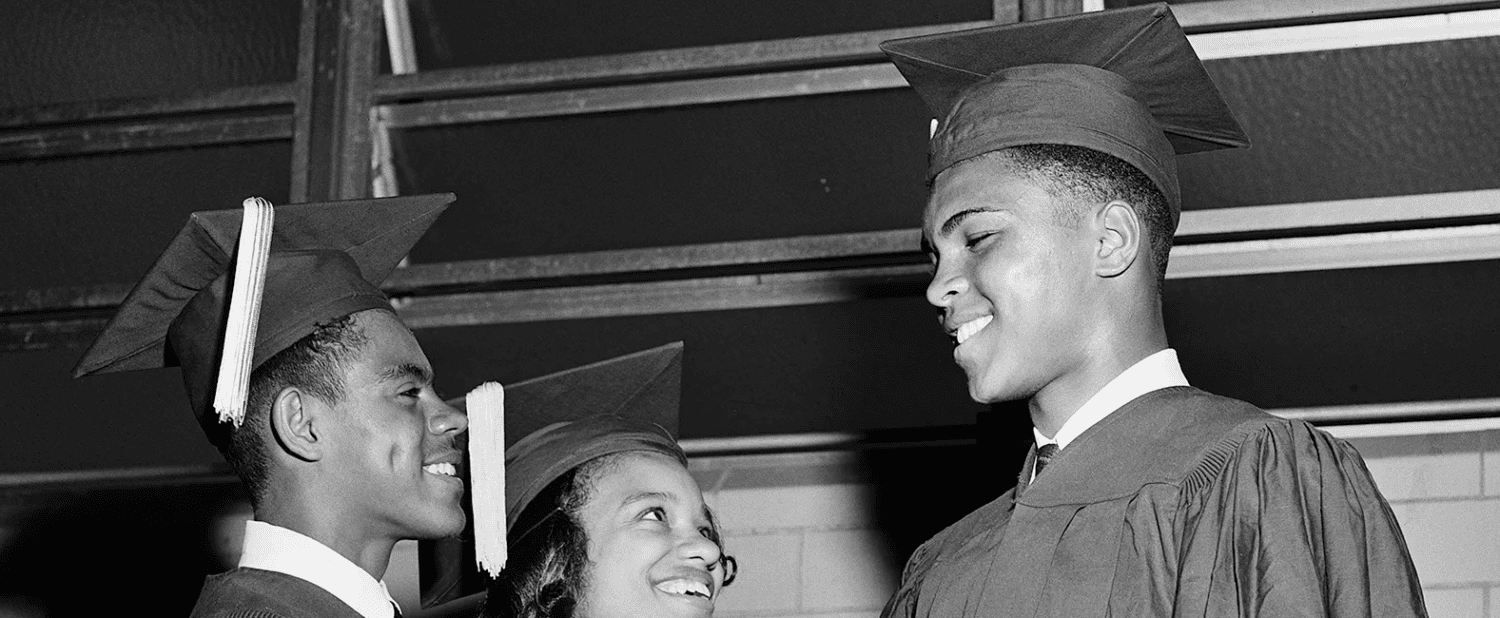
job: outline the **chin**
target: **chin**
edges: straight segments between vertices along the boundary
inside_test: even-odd
[[[1031,394],[1016,386],[1016,377],[1003,372],[989,371],[978,375],[972,372],[968,373],[968,388],[970,397],[976,402],[984,404],[990,404],[1029,398]]]
[[[426,519],[418,526],[412,527],[419,532],[413,535],[413,538],[422,539],[436,539],[450,537],[460,534],[464,529],[467,522],[466,516],[461,508],[453,507],[440,513],[436,513]]]

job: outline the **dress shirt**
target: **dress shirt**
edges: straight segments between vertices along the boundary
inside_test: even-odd
[[[1066,448],[1074,439],[1124,405],[1145,394],[1168,387],[1187,386],[1188,382],[1181,370],[1175,350],[1166,348],[1142,359],[1114,378],[1082,405],[1064,424],[1053,437],[1046,436],[1034,428],[1034,437],[1038,447],[1050,443],[1057,444],[1060,450]]]
[[[343,556],[319,542],[298,532],[263,522],[251,520],[246,523],[242,554],[238,566],[282,573],[305,580],[329,592],[366,618],[392,618],[399,607],[391,597],[385,583],[374,578],[367,572]]]

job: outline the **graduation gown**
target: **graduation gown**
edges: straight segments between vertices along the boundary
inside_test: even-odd
[[[1044,472],[1029,484],[1035,451],[1027,458],[1017,487],[938,534],[915,551],[883,616],[904,618],[1149,616],[1162,617],[1300,616],[1363,617],[1426,616],[1419,583],[1398,524],[1353,447],[1303,422],[1276,418],[1248,404],[1187,387],[1173,387],[1142,395],[1091,427],[1050,461]]]
[[[207,578],[191,617],[196,618],[363,618],[360,614],[331,593],[303,579],[279,572],[250,568],[237,568]]]

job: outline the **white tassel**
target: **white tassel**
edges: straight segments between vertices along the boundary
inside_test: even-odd
[[[220,422],[231,421],[239,428],[244,419],[249,377],[252,364],[269,250],[274,222],[274,209],[266,200],[257,197],[247,199],[242,203],[245,209],[238,242],[234,280],[218,377],[213,404]]]
[[[508,559],[504,455],[505,437],[504,406],[504,391],[501,384],[487,381],[466,395],[468,421],[470,473],[474,522],[476,564],[492,578],[499,576]]]

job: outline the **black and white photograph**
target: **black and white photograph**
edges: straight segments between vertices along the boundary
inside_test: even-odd
[[[0,405],[0,618],[130,615],[244,618],[1500,618],[1500,2],[1482,0],[0,0],[0,382],[10,394]]]

